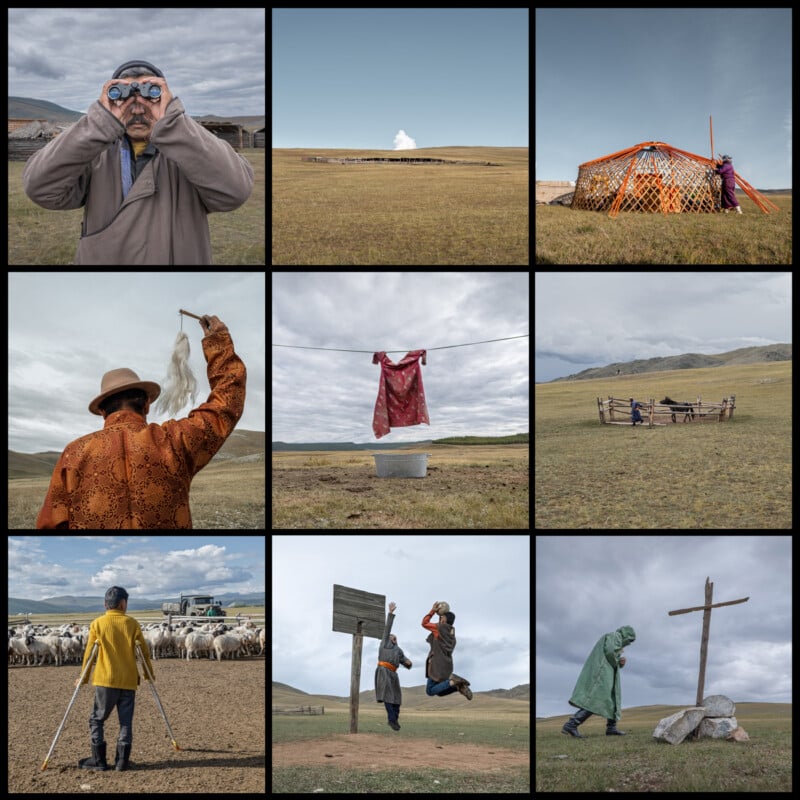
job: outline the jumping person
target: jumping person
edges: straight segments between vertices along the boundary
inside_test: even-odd
[[[430,652],[426,661],[426,676],[427,680],[426,693],[430,696],[444,696],[457,691],[464,695],[469,701],[474,696],[469,688],[470,682],[454,673],[452,655],[457,643],[454,626],[455,614],[448,610],[442,614],[438,610],[439,602],[436,602],[422,621],[422,627],[430,631],[426,641],[430,646]],[[434,614],[439,614],[438,623],[432,623],[431,619]]]
[[[391,631],[394,619],[394,612],[397,606],[394,602],[390,602],[382,641],[379,648],[378,661],[375,674],[375,688],[376,702],[383,702],[387,712],[389,726],[396,731],[400,730],[399,715],[402,696],[399,679],[396,673],[399,663],[408,669],[412,668],[412,662],[406,658],[402,650],[397,646],[397,637]]]
[[[140,681],[137,665],[135,648],[138,643],[149,668],[149,674],[154,675],[148,648],[138,622],[126,614],[129,595],[124,588],[113,586],[105,593],[105,615],[94,620],[91,624],[82,667],[82,674],[96,641],[99,645],[93,681],[96,688],[93,710],[89,718],[92,757],[79,760],[78,767],[102,772],[109,769],[106,759],[107,747],[104,738],[104,723],[116,706],[120,725],[115,762],[116,771],[123,771],[128,768],[132,744],[132,726],[136,690]],[[75,683],[76,689],[80,683],[80,676]],[[88,682],[88,670],[83,681]]]
[[[621,691],[619,669],[625,666],[626,660],[622,653],[622,648],[634,642],[636,638],[634,630],[631,626],[623,626],[615,631],[601,636],[590,653],[579,676],[569,704],[579,709],[563,726],[562,733],[578,738],[584,738],[576,728],[593,714],[601,715],[607,719],[606,736],[627,735],[616,728],[616,722],[621,718]]]

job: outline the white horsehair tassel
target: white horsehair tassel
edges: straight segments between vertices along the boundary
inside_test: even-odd
[[[197,393],[197,381],[191,370],[189,363],[190,347],[188,335],[181,331],[177,335],[163,390],[157,401],[156,407],[173,418],[191,399],[193,404]]]

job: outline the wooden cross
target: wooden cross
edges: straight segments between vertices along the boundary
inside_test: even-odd
[[[740,599],[712,604],[713,585],[707,576],[705,587],[705,602],[703,606],[681,609],[667,612],[670,616],[703,610],[703,623],[700,656],[700,663],[696,701],[696,706],[701,706],[703,698],[704,686],[711,613],[711,609],[746,602],[750,596]]]

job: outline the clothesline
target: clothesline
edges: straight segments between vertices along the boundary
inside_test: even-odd
[[[273,344],[272,347],[280,347],[296,349],[305,349],[344,352],[369,353],[379,352],[375,350],[345,349],[339,348],[330,348],[303,346],[297,346],[278,344]],[[475,345],[496,342],[528,337],[529,334],[520,335],[476,342],[429,348],[424,348],[430,351]],[[395,350],[381,351],[388,353],[404,353],[423,348],[408,348],[400,350]]]

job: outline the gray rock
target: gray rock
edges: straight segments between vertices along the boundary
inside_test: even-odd
[[[738,727],[738,723],[735,717],[706,717],[700,724],[698,731],[698,736],[719,739],[728,737]]]
[[[734,715],[736,708],[734,702],[726,696],[722,695],[707,696],[703,701],[703,705],[706,709],[706,717],[730,717]]]
[[[660,720],[653,733],[653,737],[660,741],[664,741],[674,745],[683,741],[698,725],[706,714],[706,707],[700,706],[685,709]]]

